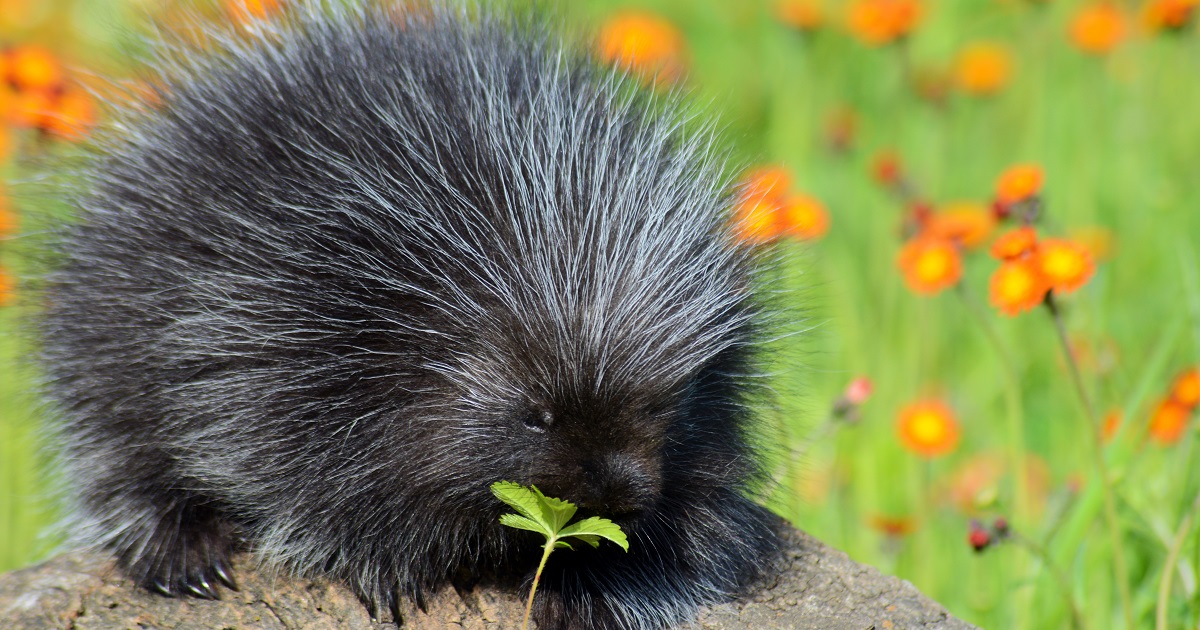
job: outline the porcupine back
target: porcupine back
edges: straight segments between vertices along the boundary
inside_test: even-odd
[[[595,511],[627,516],[633,547],[626,557],[604,549],[563,554],[548,570],[539,614],[548,627],[655,627],[684,618],[698,605],[727,597],[760,572],[776,546],[763,511],[744,497],[759,477],[745,404],[760,316],[751,289],[755,258],[729,236],[727,180],[706,128],[687,122],[686,106],[675,96],[653,96],[617,71],[600,68],[538,18],[436,4],[412,11],[349,7],[315,0],[246,36],[210,31],[203,50],[163,55],[157,99],[122,113],[100,141],[76,200],[80,220],[62,240],[63,266],[51,278],[43,328],[50,397],[57,405],[79,541],[111,548],[132,578],[163,593],[209,595],[229,552],[242,543],[280,567],[343,579],[369,603],[394,603],[395,593],[419,597],[459,574],[530,568],[533,540],[500,528],[489,484],[502,478],[532,483]]]

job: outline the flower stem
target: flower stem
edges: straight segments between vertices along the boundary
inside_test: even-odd
[[[980,326],[1002,363],[1005,382],[1005,394],[1006,420],[1009,443],[1009,457],[1014,477],[1014,494],[1015,514],[1018,524],[1023,523],[1029,512],[1028,486],[1025,448],[1023,408],[1021,404],[1019,378],[1015,362],[1004,343],[989,320],[986,312],[975,297],[963,283],[958,283],[957,292],[971,314]]]
[[[557,541],[557,536],[550,536],[545,545],[543,555],[536,571],[529,596],[522,626],[522,630],[527,630],[531,614],[532,606],[541,575],[550,555],[554,549]]]
[[[1197,495],[1190,508],[1181,521],[1173,540],[1163,567],[1156,605],[1156,630],[1167,630],[1167,609],[1176,564],[1188,534],[1191,529],[1196,516],[1200,509],[1200,495]]]
[[[1004,391],[1009,464],[1013,475],[1013,516],[1018,527],[1028,526],[1031,507],[1028,495],[1029,488],[1027,459],[1025,447],[1023,407],[1021,401],[1019,378],[1016,363],[989,318],[988,313],[976,296],[969,290],[966,284],[960,282],[957,286],[957,293],[982,330],[1000,360],[1004,377]],[[1013,558],[1011,568],[1018,574],[1024,574],[1026,567],[1022,561]],[[1027,599],[1030,595],[1024,589],[1021,594],[1022,603],[1016,608],[1020,611],[1029,611]],[[1018,628],[1028,627],[1028,617],[1022,617],[1014,625]]]
[[[1110,475],[1104,458],[1101,428],[1094,406],[1084,384],[1077,362],[1071,349],[1061,313],[1054,299],[1054,291],[1048,291],[1044,302],[1051,315],[1073,384],[1086,413],[1095,465],[1101,486],[1106,524],[1109,534],[1116,574],[1116,581],[1123,611],[1126,628],[1134,628],[1132,601],[1128,580],[1128,572],[1121,540],[1121,531],[1116,512],[1116,503]]]
[[[1070,582],[1066,576],[1054,563],[1044,547],[1034,541],[1023,536],[1016,532],[1011,532],[1009,535],[1012,540],[1040,559],[1047,567],[1061,589],[1070,609],[1072,617],[1072,627],[1078,630],[1086,630],[1087,626],[1083,615],[1073,595]]]

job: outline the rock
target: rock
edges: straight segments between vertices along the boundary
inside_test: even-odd
[[[111,558],[93,553],[69,553],[32,567],[0,575],[0,627],[11,630],[156,628],[181,630],[242,629],[315,629],[384,630],[396,627],[388,613],[376,621],[348,590],[329,581],[297,579],[257,567],[249,555],[235,559],[240,592],[223,591],[223,600],[173,599],[151,594],[122,579]],[[706,630],[818,628],[824,630],[884,630],[909,628],[968,629],[974,627],[951,616],[944,607],[922,595],[911,583],[884,575],[794,529],[786,528],[786,552],[780,572],[742,599],[702,610],[694,627]],[[416,629],[509,630],[519,629],[525,606],[519,593],[483,588],[461,593],[448,586],[431,599],[423,613],[410,604],[402,607],[403,627]]]

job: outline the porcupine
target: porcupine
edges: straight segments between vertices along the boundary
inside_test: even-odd
[[[696,122],[685,97],[653,90],[588,56],[586,48],[531,11],[437,2],[404,10],[310,0],[244,34],[212,32],[188,55],[166,46],[154,96],[119,113],[97,142],[72,199],[78,218],[58,244],[63,264],[48,277],[43,356],[74,513],[71,528],[78,541],[112,551],[128,578],[167,596],[219,597],[219,583],[236,588],[229,556],[246,547],[274,567],[343,581],[376,612],[406,596],[417,601],[463,576],[508,575],[528,585],[539,554],[536,534],[502,528],[490,484],[502,479],[531,485],[621,523],[631,537],[628,554],[611,544],[554,554],[542,578],[534,613],[542,628],[658,628],[688,619],[700,606],[730,598],[765,572],[779,545],[771,516],[750,497],[763,477],[749,409],[766,312],[754,288],[762,255],[738,243],[727,211],[733,200],[724,151],[715,145],[711,126]]]

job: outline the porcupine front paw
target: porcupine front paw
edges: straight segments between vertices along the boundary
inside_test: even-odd
[[[119,562],[129,576],[146,589],[169,597],[192,596],[208,599],[220,599],[218,583],[237,591],[230,560],[237,545],[233,527],[212,510],[200,508],[185,508],[163,515],[152,529],[133,544],[118,550]]]

